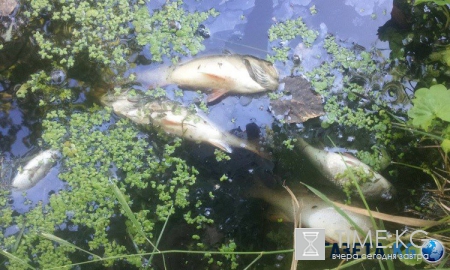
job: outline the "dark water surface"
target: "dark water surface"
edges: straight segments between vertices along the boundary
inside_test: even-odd
[[[291,41],[287,46],[294,48],[294,52],[302,57],[302,64],[306,72],[321,64],[322,60],[314,56],[321,55],[326,59],[322,47],[324,38],[328,33],[347,44],[359,44],[368,50],[374,47],[389,53],[389,44],[378,40],[377,32],[379,27],[383,25],[391,18],[392,2],[385,0],[362,1],[352,0],[329,1],[325,0],[312,1],[304,0],[279,1],[255,0],[251,1],[227,0],[199,1],[189,0],[184,2],[187,10],[207,10],[215,7],[221,14],[205,22],[205,26],[211,31],[211,37],[203,42],[207,48],[199,55],[205,55],[227,51],[242,54],[248,54],[263,58],[270,54],[267,31],[274,22],[302,17],[309,28],[319,31],[320,35],[311,48],[305,48],[299,39]],[[301,155],[286,151],[279,153],[280,159],[272,162],[265,161],[243,150],[237,150],[232,156],[232,160],[216,167],[212,147],[188,142],[186,146],[190,153],[190,162],[201,171],[198,181],[198,197],[192,200],[204,197],[216,185],[221,175],[227,174],[231,180],[220,184],[220,188],[213,202],[206,203],[200,211],[205,211],[216,220],[216,225],[208,235],[210,237],[219,231],[222,235],[236,240],[239,250],[270,250],[291,248],[289,241],[277,243],[265,237],[272,231],[292,231],[292,224],[277,224],[266,221],[264,215],[267,205],[259,200],[248,198],[245,193],[251,184],[250,178],[255,175],[274,185],[281,179],[292,179],[297,178],[302,181],[318,182],[321,176]],[[40,119],[36,119],[38,109],[26,107],[14,100],[11,108],[8,112],[0,111],[0,147],[2,155],[6,160],[16,161],[38,147],[38,140],[40,136]],[[248,96],[230,95],[209,107],[209,117],[226,130],[246,130],[249,124],[256,124],[264,135],[264,127],[279,127],[269,109],[269,99],[265,93]],[[57,179],[59,164],[38,184],[27,191],[25,199],[19,191],[11,192],[15,210],[19,213],[24,213],[40,201],[47,202],[49,194],[62,189],[65,184]],[[170,221],[168,234],[161,248],[173,249],[192,233],[187,228]],[[290,262],[290,256],[265,256],[256,269],[284,269],[288,269]],[[337,266],[338,261],[299,263],[301,269],[318,269]],[[195,92],[189,91],[182,97],[175,97],[170,87],[168,91],[168,97],[187,104],[191,103],[199,97]],[[293,64],[289,61],[285,63],[275,63],[281,78],[289,75]],[[320,122],[312,121],[307,124],[297,126],[299,130],[307,129],[312,137],[320,128]],[[158,66],[154,64],[137,66],[132,72],[142,75]],[[174,270],[186,258],[181,256],[167,256]],[[161,6],[165,1],[149,1],[149,7],[153,9]],[[315,5],[318,13],[312,16],[309,8]],[[30,200],[32,204],[23,204],[26,199]],[[149,87],[143,79],[143,88]],[[324,190],[329,190],[330,186],[324,185]]]

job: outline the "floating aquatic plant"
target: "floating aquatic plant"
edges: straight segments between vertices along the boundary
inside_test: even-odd
[[[450,153],[450,91],[442,83],[437,85],[434,85],[429,88],[421,88],[416,90],[413,102],[414,106],[408,111],[408,115],[411,119],[411,123],[414,127],[425,130],[427,132],[437,133],[441,141],[441,147],[445,152]]]
[[[198,12],[188,13],[182,7],[182,1],[176,1],[171,3],[167,3],[162,9],[151,14],[148,11],[146,7],[139,9],[133,22],[135,28],[137,44],[142,45],[149,45],[149,49],[151,54],[152,60],[157,61],[162,61],[164,56],[172,58],[172,62],[176,63],[179,55],[195,55],[200,51],[204,49],[202,42],[204,38],[200,35],[195,35],[200,24],[210,16],[217,16],[218,12],[212,9],[207,12]]]
[[[100,3],[91,0],[82,2],[71,0],[64,1],[44,0],[37,0],[25,4],[25,17],[29,20],[29,28],[37,28],[33,33],[33,37],[39,48],[38,53],[43,60],[56,69],[67,70],[81,69],[86,72],[85,65],[91,65],[91,69],[101,74],[100,78],[93,78],[93,74],[81,74],[80,77],[87,76],[94,81],[103,80],[110,84],[119,85],[133,81],[133,74],[126,80],[123,75],[130,64],[128,60],[133,50],[139,50],[148,44],[151,53],[152,61],[161,61],[164,56],[173,57],[174,63],[180,55],[194,55],[204,48],[202,42],[204,38],[196,33],[198,26],[210,16],[215,16],[219,14],[213,9],[207,12],[201,12],[189,13],[184,10],[182,1],[168,2],[158,10],[150,11],[143,1],[107,0]],[[65,87],[50,85],[50,70],[40,70],[31,77],[20,89],[18,96],[23,98],[30,89],[34,93],[37,89],[45,94],[40,105],[44,105],[56,98],[63,100],[71,98],[71,93]],[[155,94],[160,95],[160,91]]]
[[[328,36],[324,42],[324,47],[327,51],[329,59],[320,66],[305,74],[310,81],[314,90],[321,95],[325,99],[324,109],[326,114],[322,122],[322,126],[327,128],[334,124],[342,125],[347,127],[366,131],[373,135],[378,144],[388,146],[393,138],[393,134],[390,130],[391,126],[391,121],[388,112],[387,114],[388,103],[382,99],[381,91],[372,88],[371,86],[378,83],[376,74],[380,74],[381,69],[373,59],[371,53],[364,51],[355,51],[338,44],[333,36]],[[371,154],[367,152],[364,154],[365,162],[370,164],[376,168],[383,167],[377,163],[381,162],[376,151]],[[356,83],[352,82],[352,77],[356,75],[363,78],[367,78],[368,83]],[[353,106],[357,101],[362,101],[363,106]],[[374,78],[375,82],[370,82],[371,78]]]
[[[134,18],[138,3],[134,1],[116,0],[107,0],[100,3],[96,1],[84,1],[80,2],[71,0],[64,1],[42,0],[36,1],[28,1],[25,13],[31,22],[40,20],[43,14],[46,14],[47,21],[43,31],[35,31],[34,37],[40,49],[39,53],[43,59],[48,59],[56,62],[57,64],[68,68],[73,67],[78,54],[84,52],[88,53],[90,59],[102,64],[107,65],[113,64],[121,65],[126,63],[126,56],[130,53],[126,41],[131,33],[129,22]]]
[[[71,254],[82,249],[101,257],[130,254],[129,248],[111,231],[120,217],[129,219],[125,223],[129,237],[137,248],[144,250],[152,250],[149,240],[156,242],[154,229],[156,224],[175,212],[193,207],[188,199],[191,187],[196,181],[197,170],[175,155],[175,150],[181,144],[179,139],[168,143],[161,153],[156,153],[146,140],[138,137],[137,131],[125,120],[121,120],[106,130],[101,127],[111,120],[110,110],[105,110],[94,106],[90,111],[67,114],[59,110],[51,112],[43,123],[45,130],[43,137],[46,142],[54,148],[61,149],[63,154],[62,171],[58,177],[67,183],[68,189],[60,191],[50,196],[48,205],[39,203],[23,216],[12,217],[12,210],[7,206],[6,196],[0,201],[1,233],[0,247],[21,260],[10,260],[11,268],[20,268],[24,262],[43,268],[55,267],[72,264]],[[87,231],[92,236],[84,242],[77,242],[78,249],[70,245],[54,244],[52,239],[43,238],[39,231],[60,238],[69,243],[73,243],[67,232],[68,227],[80,232]],[[212,223],[211,219],[186,210],[186,222],[200,228],[206,223]],[[141,202],[147,205],[142,208],[135,204],[131,194],[139,194],[140,190],[145,192],[148,199]],[[5,235],[5,230],[12,226],[25,229],[21,240],[14,234]],[[138,266],[142,263],[140,259],[131,258],[127,262]],[[103,265],[112,265],[116,260],[102,260]],[[89,255],[78,254],[89,261]],[[113,185],[111,179],[119,178]],[[39,256],[29,256],[29,254],[39,254]],[[124,204],[131,206],[124,209]]]
[[[307,47],[311,46],[318,36],[318,32],[314,30],[308,28],[303,21],[301,17],[294,20],[286,20],[285,22],[281,22],[271,26],[268,32],[269,37],[269,41],[273,44],[275,40],[279,42],[277,45],[272,45],[271,49],[275,53],[267,56],[267,60],[272,62],[279,61],[286,61],[288,58],[290,50],[290,46],[288,46],[289,41],[301,36],[303,42]]]
[[[425,131],[429,131],[432,125],[434,120],[439,119],[450,123],[450,91],[442,84],[431,86],[429,89],[425,88],[421,88],[415,91],[415,97],[413,100],[414,106],[408,111],[408,115],[412,120],[412,124],[417,127],[424,129]]]

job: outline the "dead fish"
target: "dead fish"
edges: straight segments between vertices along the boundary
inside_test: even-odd
[[[268,158],[267,154],[262,152],[254,145],[224,131],[214,123],[201,111],[196,108],[194,112],[189,110],[180,104],[170,101],[135,102],[131,101],[126,93],[119,96],[113,97],[103,96],[102,103],[113,108],[114,112],[133,121],[138,124],[145,125],[152,124],[161,128],[168,133],[174,135],[198,142],[206,142],[228,153],[232,153],[232,147],[237,147],[246,149],[255,153],[265,158]]]
[[[313,147],[301,138],[297,138],[296,145],[303,153],[307,155],[312,163],[326,178],[339,187],[343,187],[349,185],[353,181],[348,177],[340,177],[348,168],[361,169],[366,174],[368,179],[363,183],[360,182],[360,188],[366,199],[377,199],[390,200],[395,194],[395,189],[390,182],[381,175],[353,156],[324,151]],[[357,192],[354,188],[354,193],[357,194]]]
[[[34,186],[38,182],[45,177],[50,170],[55,164],[58,159],[61,155],[59,151],[53,149],[49,149],[42,152],[31,159],[23,168],[19,170],[17,174],[14,178],[12,182],[12,187],[18,190],[25,190],[30,188]]]
[[[143,79],[160,86],[168,84],[176,84],[183,88],[206,91],[211,91],[206,101],[211,102],[228,93],[248,94],[260,92],[268,90],[273,91],[277,89],[279,84],[279,77],[278,72],[274,66],[270,62],[248,55],[235,55],[213,55],[194,59],[171,68],[167,70],[163,68],[148,72],[144,75],[149,78]],[[166,79],[162,82],[162,78]]]
[[[297,218],[303,227],[308,228],[324,228],[327,241],[332,242],[339,242],[339,231],[349,232],[352,236],[355,232],[354,226],[347,221],[333,206],[318,197],[302,186],[297,188],[293,193],[299,203],[299,209]],[[435,226],[441,224],[439,221],[425,220],[387,214],[374,211],[368,212],[367,209],[343,204],[331,201],[338,207],[349,216],[349,217],[364,233],[370,230],[374,233],[373,225],[369,216],[371,215],[377,220],[382,220],[398,224],[402,226],[425,227]],[[291,195],[285,190],[274,190],[270,189],[264,185],[258,180],[248,193],[251,197],[263,199],[271,205],[273,209],[270,209],[268,217],[272,220],[277,220],[282,219],[283,222],[294,222],[294,209]]]
[[[299,203],[300,207],[297,218],[300,222],[302,227],[307,228],[324,228],[327,241],[334,243],[339,241],[339,230],[352,232],[356,229],[330,205],[318,197],[308,192],[305,187],[300,190],[296,190],[295,195]],[[268,188],[258,181],[257,183],[251,190],[249,195],[255,198],[259,198],[269,203],[273,207],[270,211],[270,219],[274,220],[281,219],[285,222],[294,222],[294,212],[292,198],[286,190],[273,190]],[[363,232],[374,231],[370,218],[363,215],[353,213],[347,210],[343,210],[362,230]]]

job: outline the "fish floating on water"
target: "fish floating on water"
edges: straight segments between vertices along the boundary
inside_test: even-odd
[[[13,179],[12,183],[12,187],[21,190],[25,190],[30,188],[34,186],[38,182],[46,176],[50,170],[61,156],[60,152],[56,150],[50,149],[42,152],[37,155],[30,160],[17,174]]]
[[[277,90],[279,83],[279,77],[278,72],[274,66],[270,62],[248,55],[212,55],[194,59],[171,68],[167,69],[161,68],[157,70],[146,72],[144,80],[150,81],[159,86],[170,84],[176,84],[183,88],[206,91],[211,91],[207,99],[209,103],[228,93],[248,94],[262,92],[267,90],[272,91]]]
[[[339,242],[339,230],[347,232],[351,232],[355,231],[354,226],[350,223],[331,205],[309,191],[304,187],[299,188],[294,191],[296,199],[299,203],[299,208],[297,220],[299,220],[302,226],[306,228],[324,228],[326,237],[329,242]],[[272,207],[269,212],[269,218],[272,220],[282,219],[283,222],[294,222],[294,209],[291,195],[285,190],[273,190],[268,188],[258,180],[249,193],[250,197],[262,199],[269,203]],[[361,228],[363,232],[374,231],[372,222],[366,209],[342,204],[340,203],[332,202],[350,217],[357,226]],[[399,224],[403,226],[426,227],[437,226],[440,222],[393,215],[372,211],[370,212],[375,219],[379,219]]]
[[[268,159],[267,154],[262,152],[254,145],[224,131],[216,125],[199,110],[192,112],[183,106],[175,102],[169,101],[153,101],[145,103],[142,98],[133,98],[141,101],[131,102],[127,92],[118,96],[109,96],[105,95],[102,99],[102,103],[113,108],[114,112],[124,117],[128,118],[137,124],[144,125],[152,124],[161,128],[168,133],[188,139],[193,141],[209,143],[228,153],[232,153],[232,147],[237,147],[246,149]]]
[[[365,182],[359,182],[360,188],[366,199],[379,199],[388,200],[392,199],[395,194],[395,189],[390,182],[381,175],[373,170],[368,166],[353,156],[343,155],[314,148],[301,138],[297,138],[296,145],[305,155],[307,155],[312,163],[325,177],[336,185],[342,187],[352,185],[352,179],[344,175],[347,169],[353,169],[360,170],[365,174],[367,178]],[[355,188],[352,193],[358,194]]]
[[[355,231],[354,227],[330,205],[318,197],[308,192],[305,187],[300,190],[295,192],[300,207],[297,218],[300,222],[301,226],[305,228],[324,228],[327,241],[332,242],[338,242],[339,236],[337,230],[348,231]],[[280,219],[284,222],[291,222],[295,221],[293,204],[291,195],[285,190],[273,190],[268,188],[258,181],[250,192],[250,197],[259,198],[269,203],[272,207],[269,212],[269,218],[272,220]],[[373,226],[369,217],[344,210],[345,213],[365,232],[373,230]]]

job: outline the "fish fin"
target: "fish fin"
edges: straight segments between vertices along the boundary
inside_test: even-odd
[[[209,139],[208,142],[218,148],[228,153],[232,153],[232,150],[230,146],[226,143],[222,141],[213,139]]]
[[[163,125],[168,126],[178,126],[181,124],[178,122],[173,121],[163,118],[161,121],[162,125],[165,126]]]
[[[357,160],[358,162],[358,159],[353,155],[347,152],[343,152],[345,153],[342,153],[342,155],[350,159]]]
[[[226,56],[232,56],[234,53],[228,49],[225,49],[221,52]]]
[[[262,67],[253,63],[247,59],[244,58],[244,62],[250,77],[256,82],[262,86],[262,87],[267,88],[269,83],[267,78],[267,74]]]
[[[228,90],[222,89],[214,89],[211,94],[208,95],[207,100],[208,103],[212,102],[216,100],[228,92]]]

